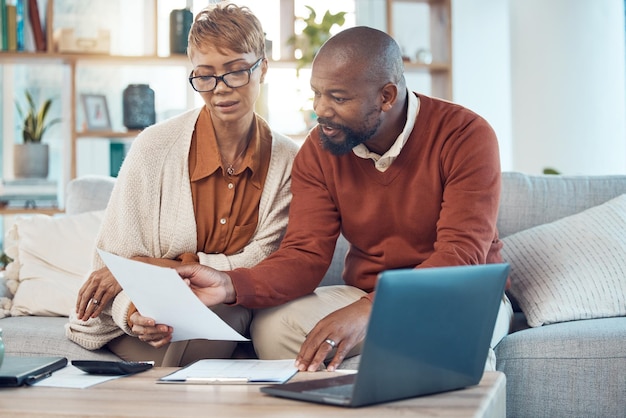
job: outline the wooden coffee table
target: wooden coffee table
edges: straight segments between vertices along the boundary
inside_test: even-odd
[[[359,408],[349,408],[321,405],[278,398],[260,393],[258,385],[186,385],[156,384],[157,379],[176,370],[175,368],[155,368],[146,372],[110,381],[84,389],[72,389],[41,387],[28,387],[0,389],[0,415],[10,417],[78,417],[82,416],[99,417],[193,417],[205,416],[214,417],[357,417],[361,418],[394,416],[429,417],[504,417],[506,413],[506,379],[502,372],[486,372],[479,385],[467,389]],[[336,373],[318,372],[314,373],[298,373],[291,381],[329,377]]]

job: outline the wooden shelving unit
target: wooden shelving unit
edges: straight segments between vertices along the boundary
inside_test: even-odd
[[[139,131],[114,130],[100,131],[86,131],[77,125],[77,114],[81,109],[78,97],[77,70],[84,67],[151,66],[155,68],[173,66],[191,68],[186,55],[177,55],[165,57],[153,55],[125,56],[83,53],[55,53],[53,16],[54,12],[54,0],[48,0],[45,13],[47,37],[47,47],[45,52],[0,52],[0,66],[15,64],[38,65],[57,65],[63,68],[62,100],[63,114],[63,152],[62,173],[60,184],[64,185],[77,176],[77,146],[79,141],[88,138],[107,138],[111,140],[132,140]],[[401,3],[410,3],[427,5],[429,10],[431,63],[405,62],[406,72],[428,73],[431,81],[431,95],[452,100],[452,67],[451,0],[386,0],[381,6],[386,17],[387,32],[394,37],[394,5]],[[271,62],[272,67],[285,68],[295,68],[295,60],[285,59]],[[281,16],[290,11],[293,16],[293,0],[281,0]],[[153,28],[157,27],[159,0],[153,0]],[[293,33],[293,19],[283,18],[280,26]],[[25,209],[21,212],[45,212],[56,213],[62,209]],[[188,107],[193,107],[193,90],[186,93]],[[152,42],[157,45],[157,34],[155,30]],[[10,210],[0,208],[0,215]],[[10,209],[11,215],[21,211]],[[287,37],[291,33],[287,32],[283,35]]]
[[[48,0],[45,12],[46,40],[46,50],[35,52],[21,51],[17,52],[7,51],[0,51],[0,65],[59,65],[63,70],[61,105],[63,110],[61,115],[63,136],[62,169],[60,184],[64,185],[69,181],[77,176],[77,145],[80,140],[86,138],[104,138],[112,140],[127,139],[131,141],[140,131],[126,130],[86,131],[81,127],[77,126],[77,113],[81,111],[77,81],[78,68],[85,67],[148,66],[161,68],[171,66],[190,68],[190,64],[186,55],[159,56],[151,55],[126,56],[105,54],[87,53],[64,53],[56,52],[54,37],[54,0]],[[50,214],[62,212],[62,209],[50,208],[0,208],[0,215],[12,215],[22,213],[46,213]],[[157,28],[158,0],[152,0],[153,27]],[[152,42],[157,45],[157,34],[154,30]],[[188,107],[193,99],[187,97]],[[4,102],[8,103],[5,97]]]
[[[31,213],[34,214],[43,214],[50,215],[59,214],[65,212],[61,209],[57,208],[51,208],[45,207],[47,208],[0,208],[0,215],[6,216],[13,215],[18,215]]]
[[[449,100],[452,100],[452,43],[451,0],[385,0],[387,33],[394,37],[394,4],[403,3],[426,4],[429,9],[430,39],[430,52],[432,56],[432,62],[427,63],[405,62],[405,71],[421,71],[428,72],[431,77],[431,95]]]

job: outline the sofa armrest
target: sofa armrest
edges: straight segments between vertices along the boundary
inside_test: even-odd
[[[108,203],[115,182],[115,178],[107,176],[87,175],[72,180],[67,184],[66,191],[65,213],[69,215],[82,213],[91,211],[104,210]]]

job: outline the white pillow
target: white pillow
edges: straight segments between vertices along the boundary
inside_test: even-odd
[[[12,316],[34,315],[45,316],[68,316],[75,307],[77,293],[85,277],[90,271],[95,249],[96,237],[105,211],[95,211],[76,215],[51,217],[46,215],[35,215],[31,217],[17,219],[7,234],[7,254],[15,260],[7,268],[8,286],[14,294],[10,312]]]
[[[600,205],[550,223],[528,229],[504,238],[503,259],[511,265],[511,284],[510,293],[516,298],[530,325],[534,327],[557,322],[596,318],[622,316],[626,315],[626,194]]]

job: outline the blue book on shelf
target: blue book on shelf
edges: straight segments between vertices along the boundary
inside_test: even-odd
[[[6,0],[0,0],[0,41],[1,41],[0,45],[0,49],[4,51],[8,50],[8,42],[7,23]]]
[[[25,32],[24,28],[25,24],[25,15],[24,0],[16,0],[16,43],[18,51],[23,51],[25,48]]]
[[[127,146],[123,143],[112,142],[110,145],[110,175],[113,177],[117,177],[123,161],[125,157],[127,152]]]

